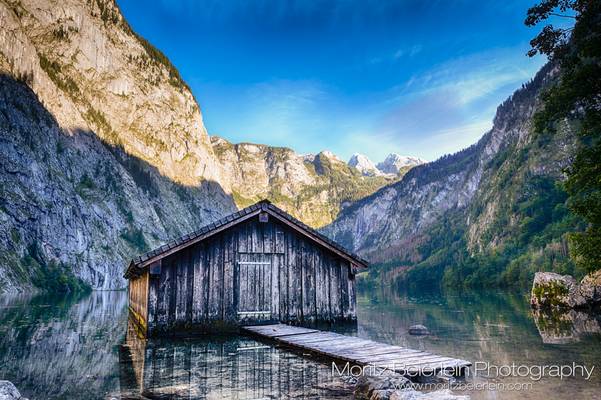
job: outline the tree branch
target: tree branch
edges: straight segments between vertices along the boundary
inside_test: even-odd
[[[576,17],[574,16],[566,15],[555,13],[549,13],[549,15],[559,17],[565,18],[576,19]]]

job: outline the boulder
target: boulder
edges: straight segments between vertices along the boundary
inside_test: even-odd
[[[27,400],[26,398],[22,397],[20,393],[13,383],[9,381],[5,380],[0,380],[0,400]]]
[[[579,283],[571,275],[562,275],[550,272],[536,272],[531,293],[531,306],[536,309],[562,309],[592,307],[601,303],[601,270],[588,275]]]
[[[429,335],[429,331],[427,327],[423,325],[419,324],[415,325],[412,325],[409,329],[409,334],[414,335]]]
[[[578,285],[576,281],[572,276],[559,274],[550,272],[536,272],[531,293],[531,306],[536,309],[555,308],[572,308],[576,306],[584,304],[584,300],[578,291]]]
[[[354,394],[354,399],[371,400],[469,400],[469,396],[462,396],[453,394],[450,390],[443,390],[425,393],[415,390],[410,380],[398,374],[391,371],[381,371],[372,375],[363,375],[358,378]]]
[[[579,285],[579,293],[581,297],[583,297],[590,306],[601,304],[601,270],[600,270],[587,275],[583,278]]]
[[[354,395],[356,399],[369,400],[388,400],[394,392],[406,388],[411,387],[411,382],[406,378],[400,375],[390,371],[382,371],[371,375],[368,374],[362,375],[357,379],[356,387],[354,391]]]

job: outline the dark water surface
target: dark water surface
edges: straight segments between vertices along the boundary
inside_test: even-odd
[[[223,399],[269,399],[273,398],[328,399],[352,398],[352,386],[332,376],[330,364],[244,337],[232,336],[182,340],[141,341],[127,325],[127,300],[125,292],[96,292],[86,297],[0,297],[0,378],[12,381],[30,399],[192,398]],[[505,390],[467,390],[473,399],[601,399],[601,337],[598,320],[581,313],[558,316],[533,315],[525,297],[508,293],[476,292],[456,294],[440,293],[411,295],[372,290],[358,295],[358,326],[330,329],[379,341],[495,365],[570,365],[574,362],[595,368],[592,378],[572,377],[563,379],[548,377],[538,381],[517,377],[467,377],[465,383],[506,384]],[[418,322],[431,330],[430,336],[418,337],[408,335],[408,328]],[[533,383],[525,391],[508,390],[508,384]]]

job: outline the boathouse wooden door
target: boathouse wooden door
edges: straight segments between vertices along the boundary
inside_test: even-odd
[[[243,324],[252,324],[271,321],[277,316],[272,316],[271,308],[272,296],[272,277],[273,271],[272,258],[272,254],[250,253],[240,253],[237,265],[238,278],[237,283],[237,312],[238,320]]]

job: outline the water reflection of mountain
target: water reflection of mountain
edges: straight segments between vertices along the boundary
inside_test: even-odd
[[[124,292],[96,292],[84,298],[70,297],[58,299],[48,296],[29,298],[2,298],[0,305],[0,379],[7,379],[15,383],[24,396],[34,399],[43,398],[93,398],[102,397],[118,388],[118,359],[117,346],[122,340],[126,314],[125,310],[127,299]]]
[[[126,334],[127,321],[126,294],[122,292],[99,292],[83,298],[64,297],[0,298],[0,379],[12,380],[24,395],[32,399],[49,399],[142,398],[142,392],[145,398],[259,398],[263,397],[338,398],[342,386],[342,395],[348,397],[348,390],[338,381],[330,381],[330,369],[311,358],[270,347],[242,337],[210,338],[203,340],[163,341],[144,342]],[[358,296],[358,327],[336,326],[322,328],[342,331],[385,342],[426,349],[435,353],[498,364],[521,363],[529,365],[582,363],[596,366],[592,381],[584,381],[580,378],[544,380],[536,383],[526,398],[537,399],[572,398],[595,398],[601,391],[601,334],[591,334],[591,321],[574,318],[568,335],[577,339],[563,340],[565,319],[557,320],[558,326],[548,317],[534,318],[525,297],[508,294],[488,292],[418,294],[414,295],[372,291]],[[472,399],[525,399],[522,392],[484,392],[472,394]],[[420,338],[408,335],[408,328],[416,322],[429,327],[433,335]]]
[[[352,388],[333,378],[328,365],[316,363],[307,358],[283,351],[248,338],[237,336],[182,340],[147,340],[140,338],[130,324],[124,346],[121,350],[121,398],[182,399],[267,399],[295,398],[302,399],[352,398]]]

